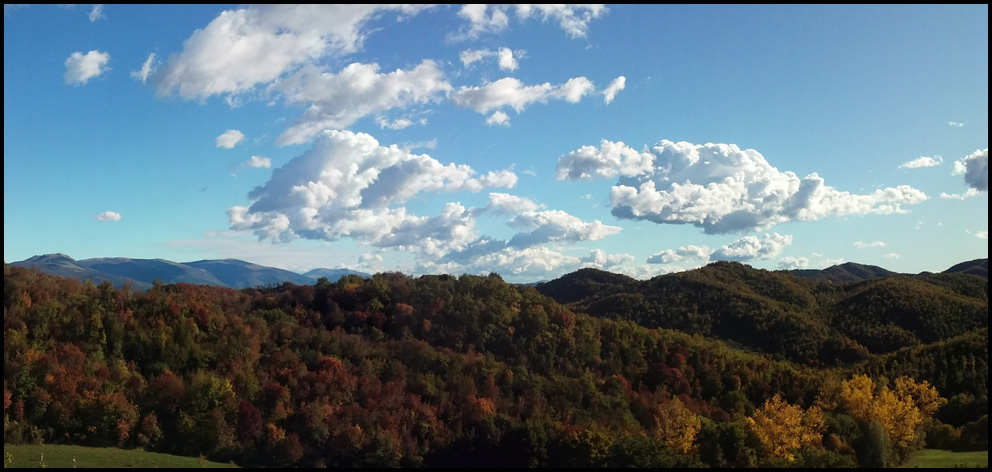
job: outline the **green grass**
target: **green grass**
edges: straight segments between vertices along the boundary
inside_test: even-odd
[[[54,468],[209,468],[235,467],[234,465],[207,461],[205,459],[148,452],[141,450],[127,450],[112,448],[98,448],[62,445],[4,445],[4,467],[31,468],[49,467]]]
[[[924,449],[919,451],[905,464],[901,467],[909,468],[988,468],[988,451],[964,452],[953,452],[944,450],[930,449]]]

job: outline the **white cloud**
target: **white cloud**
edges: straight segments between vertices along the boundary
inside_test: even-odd
[[[612,102],[615,97],[619,92],[625,88],[625,76],[619,76],[612,82],[610,84],[603,92],[604,98],[605,103],[608,104]]]
[[[528,198],[502,193],[490,193],[488,205],[473,212],[479,215],[508,215],[513,217],[507,224],[522,231],[513,236],[506,244],[510,247],[521,248],[550,243],[593,241],[602,239],[620,232],[620,227],[605,225],[601,221],[586,222],[573,215],[560,210],[543,210],[543,206],[537,204]]]
[[[437,217],[421,217],[409,214],[401,205],[420,193],[472,191],[476,192],[489,187],[514,187],[517,176],[506,170],[479,175],[467,165],[443,164],[425,154],[410,154],[395,146],[383,147],[370,135],[345,131],[327,131],[320,134],[310,150],[274,170],[268,182],[249,193],[250,206],[234,206],[228,212],[232,230],[252,231],[261,239],[284,242],[299,238],[331,241],[348,236],[364,244],[383,248],[416,249],[427,255],[436,256],[463,248],[476,239],[474,213],[457,203],[448,203]]]
[[[412,69],[381,73],[377,64],[352,63],[336,74],[324,72],[316,67],[308,66],[278,83],[275,88],[283,93],[288,103],[307,104],[308,108],[298,121],[278,137],[277,144],[286,145],[303,143],[324,130],[346,128],[362,117],[383,112],[395,108],[403,108],[418,104],[426,104],[440,99],[451,87],[434,61],[425,60]]]
[[[966,124],[962,122],[958,122],[950,121],[948,123],[949,126],[956,127],[962,127]]]
[[[872,242],[867,242],[857,241],[852,244],[856,247],[860,249],[875,248],[884,247],[888,245],[885,242],[876,240]]]
[[[448,36],[453,40],[459,40],[476,38],[480,35],[486,33],[495,33],[503,30],[509,25],[509,18],[504,10],[495,6],[491,13],[488,10],[488,5],[484,4],[467,4],[462,6],[458,14],[461,17],[469,21],[468,29]]]
[[[663,264],[682,261],[686,259],[704,261],[708,261],[710,256],[714,251],[707,246],[691,245],[686,245],[675,250],[667,249],[651,256],[647,259],[647,263],[652,264]]]
[[[509,126],[509,116],[504,112],[500,110],[496,110],[495,112],[486,119],[486,124],[491,126],[494,125],[505,126]]]
[[[559,158],[557,178],[572,180],[620,173],[621,177],[611,190],[612,213],[619,218],[643,220],[669,224],[692,224],[711,234],[759,230],[790,221],[811,221],[831,216],[904,213],[903,205],[918,204],[928,198],[924,192],[905,185],[877,190],[869,194],[854,194],[837,190],[824,184],[824,180],[815,173],[801,179],[792,172],[781,172],[770,164],[755,150],[743,150],[732,144],[696,144],[663,140],[647,151],[654,156],[651,166],[626,167],[622,159],[601,157],[595,148],[582,148]],[[624,156],[635,156],[634,151],[620,143],[603,141],[599,153],[609,155],[604,149],[612,146],[624,150]],[[633,161],[643,164],[647,158]]]
[[[689,260],[696,260],[704,263],[710,260],[722,260],[743,262],[770,259],[778,256],[784,248],[792,243],[792,235],[766,234],[761,238],[749,235],[734,241],[717,249],[713,250],[706,246],[692,245],[683,246],[676,250],[665,250],[648,257],[647,264],[664,264]]]
[[[485,49],[479,49],[475,50],[465,50],[460,52],[459,58],[464,67],[469,67],[470,65],[494,54],[491,50]]]
[[[975,197],[980,193],[977,189],[973,188],[969,188],[967,191],[961,194],[950,194],[943,192],[940,194],[940,198],[945,199],[950,199],[963,200],[967,198]]]
[[[94,22],[101,19],[105,19],[106,17],[103,12],[104,4],[94,4],[91,9],[88,15],[89,22]]]
[[[622,142],[614,142],[602,140],[599,148],[592,146],[585,146],[559,158],[556,174],[557,180],[592,180],[594,176],[610,178],[618,174],[629,177],[645,174],[652,171],[655,156],[649,152],[640,152],[626,145]]]
[[[626,253],[618,254],[608,254],[604,251],[600,249],[592,249],[588,257],[582,258],[580,261],[583,267],[592,267],[604,270],[609,270],[629,264],[635,260],[635,256]]]
[[[887,253],[882,256],[889,259],[900,259],[901,257],[901,255],[897,253]]]
[[[66,84],[80,85],[85,84],[90,80],[99,76],[110,69],[106,66],[110,59],[109,53],[92,50],[85,54],[78,52],[73,52],[65,62],[66,70],[64,74],[64,79]]]
[[[271,168],[271,159],[269,158],[253,155],[251,158],[244,162],[242,166],[249,168]]]
[[[246,137],[241,131],[233,129],[228,129],[214,140],[217,148],[232,149]]]
[[[216,94],[237,94],[250,92],[260,85],[271,83],[304,65],[325,58],[351,53],[360,48],[367,33],[363,30],[368,22],[384,11],[396,11],[403,15],[413,15],[430,6],[414,5],[306,4],[254,6],[224,11],[205,27],[197,30],[184,42],[182,51],[171,56],[165,65],[155,76],[154,81],[160,94],[167,95],[174,92],[185,99],[205,99]]]
[[[148,78],[155,72],[155,63],[156,53],[150,53],[148,57],[144,62],[140,70],[132,71],[130,74],[132,78],[139,81],[143,84],[147,83]]]
[[[517,16],[522,19],[536,17],[544,21],[557,21],[560,27],[572,38],[585,37],[590,21],[606,14],[609,10],[601,4],[526,4],[517,6]]]
[[[481,114],[486,114],[493,110],[509,107],[520,113],[530,105],[534,103],[545,103],[553,99],[564,100],[570,103],[576,103],[584,97],[595,93],[595,88],[592,82],[584,77],[577,77],[569,79],[565,84],[554,86],[547,82],[539,85],[525,85],[517,79],[512,77],[507,77],[479,86],[464,86],[453,92],[450,96],[451,101],[457,106],[464,108],[469,108]]]
[[[547,83],[537,85],[525,86],[517,78],[507,77],[480,87],[462,87],[451,95],[451,100],[455,105],[466,108],[470,108],[481,114],[485,114],[492,110],[507,106],[514,108],[518,113],[534,102],[546,102],[553,91],[558,89]]]
[[[741,262],[770,259],[778,256],[784,248],[792,243],[793,236],[789,235],[781,235],[777,233],[766,234],[761,238],[754,236],[746,236],[716,250],[710,257],[714,260],[740,261]]]
[[[971,154],[954,163],[954,167],[952,175],[964,175],[965,183],[972,188],[981,191],[988,191],[988,147],[983,150],[978,150]]]
[[[112,211],[105,211],[99,214],[95,217],[99,221],[117,221],[121,220],[122,216],[120,213]]]
[[[487,49],[472,49],[460,51],[459,58],[465,68],[474,63],[490,57],[496,57],[499,68],[503,70],[514,71],[519,67],[518,60],[526,51],[514,51],[506,47],[502,47],[495,51]]]
[[[808,258],[802,257],[787,256],[782,258],[778,265],[778,269],[783,270],[793,270],[804,269],[808,268],[810,262]]]
[[[527,212],[535,212],[544,208],[538,204],[527,198],[504,193],[489,193],[489,202],[487,206],[478,211],[479,214],[504,215],[515,215]]]
[[[988,230],[982,230],[984,231],[980,231],[976,232],[975,236],[978,238],[983,239],[988,239]]]
[[[576,103],[580,101],[583,96],[594,93],[595,87],[591,81],[584,77],[576,77],[568,80],[553,96],[563,99],[570,103]]]
[[[468,25],[460,30],[449,35],[449,39],[455,41],[478,38],[481,34],[488,34],[497,33],[506,29],[509,25],[510,18],[508,13],[511,8],[515,8],[517,19],[524,20],[534,18],[545,22],[550,21],[555,22],[572,38],[585,37],[590,21],[606,14],[609,10],[602,4],[548,4],[538,5],[524,4],[511,6],[503,5],[469,4],[462,7],[457,15],[468,21]]]
[[[396,130],[404,129],[417,124],[422,125],[426,124],[426,119],[422,119],[415,121],[408,118],[401,118],[391,121],[382,117],[376,118],[376,123],[382,128]]]
[[[548,210],[544,211],[524,211],[510,221],[510,225],[524,231],[513,236],[508,243],[510,247],[523,248],[548,243],[555,243],[599,240],[619,233],[622,228],[604,224],[598,220],[591,222],[586,222],[572,215],[560,210]]]
[[[927,156],[922,156],[918,158],[899,165],[898,168],[912,169],[934,167],[939,166],[943,161],[942,156],[935,156],[931,157]]]
[[[497,51],[498,57],[498,64],[500,69],[512,71],[518,69],[518,62],[514,56],[514,52],[508,48],[502,47]]]

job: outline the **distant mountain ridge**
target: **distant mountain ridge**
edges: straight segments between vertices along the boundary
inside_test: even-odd
[[[64,254],[57,253],[34,256],[23,261],[10,263],[10,266],[34,268],[51,275],[92,281],[98,284],[106,280],[119,287],[129,281],[133,288],[144,290],[151,287],[156,279],[164,283],[187,283],[218,286],[238,289],[289,282],[300,285],[314,284],[321,276],[336,282],[342,275],[357,275],[363,277],[371,277],[367,273],[346,269],[315,269],[303,274],[234,259],[208,260],[181,263],[160,259],[102,258],[76,260]]]
[[[904,348],[932,343],[988,326],[988,297],[987,258],[954,265],[943,273],[898,274],[879,267],[848,263],[822,270],[793,271],[756,269],[742,263],[718,261],[697,269],[640,280],[596,269],[583,269],[535,286],[536,290],[576,312],[599,317],[628,320],[648,328],[665,328],[719,339],[745,348],[782,356],[792,361],[814,365],[841,365],[865,359],[870,354],[884,354]]]

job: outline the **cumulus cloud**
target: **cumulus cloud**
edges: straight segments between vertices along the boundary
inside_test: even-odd
[[[487,114],[491,111],[506,107],[513,108],[518,114],[530,105],[536,103],[546,103],[550,100],[562,100],[572,103],[577,103],[584,97],[595,93],[595,88],[592,82],[584,77],[578,77],[572,78],[562,85],[554,86],[549,83],[534,85],[525,85],[517,79],[512,77],[507,77],[486,84],[482,86],[464,86],[453,92],[450,97],[451,101],[457,106],[464,108],[469,108],[481,114]]]
[[[649,152],[640,152],[626,145],[622,142],[614,142],[602,140],[600,147],[590,146],[585,146],[559,158],[555,177],[559,180],[591,180],[596,176],[606,178],[611,178],[619,174],[628,177],[632,177],[652,172],[655,156]]]
[[[889,259],[900,259],[901,257],[902,256],[898,253],[887,253],[882,256]]]
[[[988,231],[986,230],[982,230],[984,231],[980,231],[976,232],[975,236],[978,238],[983,239],[988,239]]]
[[[876,240],[876,241],[869,242],[857,241],[852,244],[857,248],[862,249],[885,247],[887,245],[885,242]]]
[[[242,166],[249,168],[271,168],[271,159],[269,158],[253,155],[251,158],[244,162]]]
[[[557,178],[571,180],[621,174],[619,181],[611,189],[611,203],[615,217],[669,224],[691,224],[713,234],[760,230],[785,222],[818,220],[830,216],[905,213],[903,206],[920,203],[928,198],[924,192],[905,185],[877,190],[869,194],[854,194],[829,187],[815,172],[801,179],[793,171],[782,172],[772,166],[755,150],[743,150],[732,144],[696,144],[663,140],[645,152],[653,156],[651,165],[632,168],[626,164],[629,160],[643,164],[648,158],[634,158],[640,154],[622,144],[605,141],[598,150],[583,148],[559,158]],[[612,148],[619,149],[626,160],[613,157]]]
[[[491,115],[486,119],[486,124],[491,126],[495,125],[504,126],[509,126],[509,117],[504,111],[498,110]]]
[[[148,57],[144,62],[139,70],[131,71],[130,76],[136,80],[140,81],[143,84],[147,83],[148,79],[155,70],[155,65],[156,53],[150,53]]]
[[[120,213],[112,211],[105,211],[99,214],[95,217],[99,221],[117,221],[121,220],[122,216]]]
[[[804,269],[808,268],[810,262],[808,258],[802,257],[786,256],[779,262],[778,267],[781,270],[793,270]]]
[[[474,213],[457,203],[448,203],[437,217],[422,217],[410,214],[401,205],[420,193],[470,191],[475,192],[492,187],[514,187],[517,176],[506,170],[478,175],[470,166],[451,164],[445,165],[425,154],[411,154],[395,146],[383,147],[370,135],[346,131],[326,131],[319,136],[310,150],[274,170],[268,182],[249,193],[250,206],[234,206],[228,212],[232,230],[252,231],[261,239],[289,241],[299,238],[331,241],[348,236],[362,243],[383,248],[418,249],[425,254],[436,255],[463,248],[476,239]]]
[[[961,194],[949,194],[943,191],[940,195],[940,198],[945,199],[950,199],[963,200],[967,198],[975,197],[980,193],[977,189],[973,188],[969,188],[967,191]]]
[[[547,210],[545,211],[524,211],[511,220],[510,225],[524,231],[513,236],[508,243],[510,247],[523,248],[548,243],[555,243],[599,240],[620,233],[621,227],[606,225],[598,220],[591,222],[586,222],[575,216],[560,210]]]
[[[760,238],[751,235],[743,237],[717,249],[713,250],[706,246],[690,245],[681,247],[676,250],[664,250],[649,257],[647,261],[650,264],[664,264],[689,260],[696,260],[704,263],[710,260],[721,260],[742,262],[771,259],[778,256],[784,248],[791,244],[793,237],[789,235],[781,235],[777,233],[767,234]]]
[[[233,129],[228,129],[214,140],[217,148],[232,149],[246,137],[241,131]]]
[[[395,11],[402,15],[413,15],[429,6],[417,5],[305,4],[252,6],[222,12],[205,27],[197,30],[184,42],[182,51],[171,56],[153,80],[160,94],[167,95],[174,92],[186,99],[205,99],[216,94],[238,94],[252,91],[259,85],[271,83],[304,65],[328,56],[338,56],[354,52],[360,47],[367,34],[363,27],[383,11]]]
[[[577,4],[533,5],[527,4],[510,6],[505,5],[469,4],[463,6],[459,11],[458,16],[468,21],[468,25],[460,30],[449,35],[449,39],[456,41],[478,38],[481,34],[488,34],[497,33],[506,29],[509,25],[511,9],[515,9],[517,17],[521,20],[535,18],[545,22],[549,21],[556,22],[571,38],[585,37],[590,21],[606,14],[609,10],[602,4]]]
[[[480,215],[509,215],[514,217],[507,224],[521,231],[515,235],[506,243],[508,247],[523,248],[549,243],[593,241],[617,234],[621,231],[621,227],[606,225],[599,221],[587,222],[575,216],[560,210],[544,210],[542,206],[527,198],[503,193],[490,193],[488,205],[474,212]]]
[[[634,261],[635,257],[632,255],[624,253],[620,254],[608,254],[604,251],[600,249],[592,249],[588,257],[582,258],[580,261],[583,267],[592,267],[604,270],[612,269],[626,265]]]
[[[75,85],[81,85],[86,84],[89,80],[97,77],[111,69],[105,66],[110,62],[110,57],[109,53],[92,50],[85,54],[78,52],[74,52],[66,59],[65,64],[66,70],[64,73],[64,79],[66,84]]]
[[[761,238],[754,236],[746,236],[716,250],[710,257],[714,260],[741,261],[740,262],[771,259],[778,256],[785,247],[791,244],[793,239],[791,235],[781,235],[777,233],[766,234]]]
[[[555,21],[571,38],[585,37],[590,21],[606,14],[608,10],[603,4],[522,4],[516,5],[518,17],[522,19],[538,18],[544,21]]]
[[[612,82],[610,84],[607,88],[603,90],[604,100],[606,104],[611,103],[615,97],[619,92],[625,88],[625,76],[619,76]]]
[[[500,215],[515,215],[527,212],[533,213],[544,208],[543,205],[540,205],[527,198],[510,194],[493,192],[489,194],[489,204],[478,211],[479,214]]]
[[[508,48],[503,47],[497,51],[498,59],[498,64],[500,69],[512,71],[518,69],[518,61],[514,56],[514,52]]]
[[[981,191],[988,191],[988,148],[976,151],[970,155],[954,162],[954,167],[952,175],[964,175],[965,183],[972,188]]]
[[[943,161],[941,156],[922,156],[918,158],[899,165],[898,168],[912,169],[934,167],[939,166]]]
[[[965,124],[963,122],[959,122],[949,121],[948,124],[949,126],[956,127],[963,127]]]
[[[398,130],[407,128],[414,125],[425,125],[427,121],[426,119],[420,119],[415,121],[408,118],[401,118],[391,121],[383,117],[378,117],[375,122],[382,128],[387,129]]]
[[[98,20],[106,18],[103,12],[104,4],[94,4],[91,9],[88,15],[89,22],[94,22]]]
[[[647,259],[647,263],[652,264],[665,264],[682,261],[687,259],[691,260],[708,261],[710,256],[714,251],[707,246],[691,245],[679,247],[677,250],[667,249],[651,256]]]
[[[473,49],[460,51],[459,58],[465,68],[474,63],[482,60],[493,55],[493,51],[486,49]]]
[[[307,66],[277,84],[275,88],[283,93],[288,103],[306,104],[308,108],[299,120],[277,138],[277,145],[299,144],[305,142],[323,130],[346,128],[362,117],[383,112],[395,108],[403,108],[418,104],[424,104],[441,99],[452,88],[434,61],[425,60],[412,69],[381,73],[377,64],[352,63],[337,73],[327,73],[314,66]]]
[[[519,67],[518,59],[526,52],[522,51],[514,51],[505,47],[501,47],[496,52],[488,49],[472,49],[460,51],[459,58],[464,67],[468,67],[472,64],[491,57],[496,57],[499,68],[503,70],[514,71]]]

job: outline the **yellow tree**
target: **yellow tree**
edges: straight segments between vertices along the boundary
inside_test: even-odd
[[[896,379],[895,384],[895,391],[898,396],[904,398],[909,397],[924,416],[924,417],[931,417],[938,409],[947,404],[948,400],[940,396],[938,391],[926,381],[918,383],[912,378],[903,376]]]
[[[701,423],[698,417],[687,408],[676,396],[671,400],[659,406],[654,434],[663,444],[672,449],[687,454],[694,450],[694,440],[701,427]]]
[[[772,398],[766,401],[762,407],[755,412],[754,416],[746,419],[747,423],[764,448],[771,456],[791,461],[795,461],[795,452],[804,447],[817,444],[821,441],[823,432],[825,428],[825,422],[821,409],[814,407],[805,412],[800,406],[789,404],[777,394]]]
[[[842,398],[844,406],[853,417],[866,422],[877,421],[885,428],[894,445],[904,448],[909,446],[916,438],[917,428],[946,402],[928,382],[918,383],[909,377],[901,377],[895,380],[895,389],[891,390],[884,385],[877,389],[871,378],[866,375],[858,375],[842,384]]]

